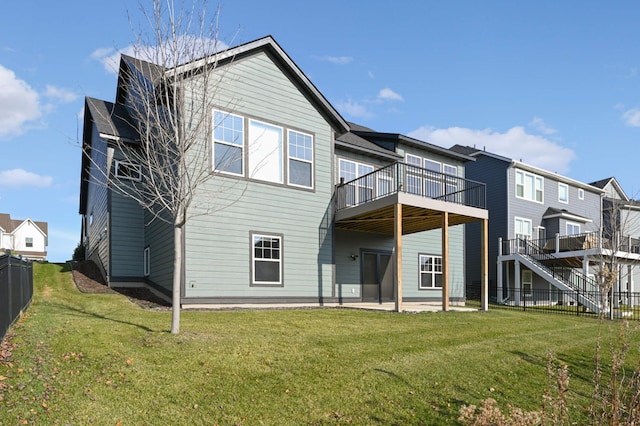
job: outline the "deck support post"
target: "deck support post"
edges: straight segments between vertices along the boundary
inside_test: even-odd
[[[449,220],[448,212],[442,212],[442,286],[442,310],[446,312],[449,310],[449,295],[450,291],[449,280],[449,232],[448,228]]]
[[[482,228],[481,233],[481,306],[482,311],[488,311],[488,243],[488,219],[483,219],[481,224]],[[498,298],[500,301],[502,294],[501,282],[498,286],[499,291]]]
[[[402,204],[396,202],[394,209],[394,257],[393,255],[394,262],[394,288],[395,310],[397,312],[402,312],[402,219]]]

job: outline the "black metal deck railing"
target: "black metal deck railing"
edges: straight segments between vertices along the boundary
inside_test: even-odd
[[[451,175],[434,171],[403,163],[397,162],[350,181],[339,184],[336,191],[336,209],[338,210],[362,204],[393,194],[400,192],[463,205],[471,207],[486,208],[486,188],[485,184]]]

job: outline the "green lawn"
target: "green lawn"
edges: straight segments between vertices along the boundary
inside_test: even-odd
[[[584,423],[584,407],[590,403],[593,354],[599,321],[586,318],[505,311],[402,314],[345,309],[188,311],[182,313],[181,335],[170,335],[171,313],[144,310],[120,295],[82,294],[75,289],[70,276],[59,264],[35,265],[35,297],[27,313],[12,329],[16,346],[10,364],[0,365],[0,425],[26,424],[121,425],[168,424],[210,425],[388,424],[456,424],[461,405],[476,404],[491,396],[502,408],[509,404],[528,410],[539,410],[547,383],[546,358],[549,351],[569,366],[571,377],[569,399],[571,422]],[[627,365],[632,369],[640,359],[636,332]],[[605,322],[605,335],[614,337],[620,325]]]

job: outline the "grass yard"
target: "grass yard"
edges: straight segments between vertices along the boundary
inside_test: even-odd
[[[170,335],[171,312],[144,310],[120,294],[84,294],[77,291],[69,274],[60,265],[44,264],[34,266],[36,287],[34,301],[25,315],[13,328],[13,353],[9,363],[0,364],[0,424],[195,425],[456,424],[460,407],[465,404],[477,404],[491,396],[503,408],[510,404],[528,410],[540,410],[547,385],[547,354],[553,351],[558,361],[568,364],[571,377],[569,397],[570,420],[578,425],[586,422],[585,408],[590,403],[594,349],[599,322],[593,319],[506,311],[401,314],[343,309],[184,311],[180,335]],[[604,322],[605,351],[618,333],[619,323]],[[638,362],[638,333],[634,331],[627,366],[632,370]]]

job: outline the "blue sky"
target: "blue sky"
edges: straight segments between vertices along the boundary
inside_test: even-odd
[[[629,196],[638,196],[640,179],[637,175],[640,134],[640,5],[635,1],[596,2],[520,1],[324,1],[320,2],[231,0],[220,2],[221,40],[232,46],[271,34],[345,118],[384,132],[406,134],[447,147],[456,143],[473,145],[587,182],[615,175]],[[0,213],[49,223],[49,261],[67,261],[80,238],[78,207],[83,96],[114,100],[116,77],[104,60],[131,45],[135,38],[134,28],[141,22],[138,1],[120,0],[97,2],[68,0],[63,2],[10,2],[1,7],[0,20]]]

